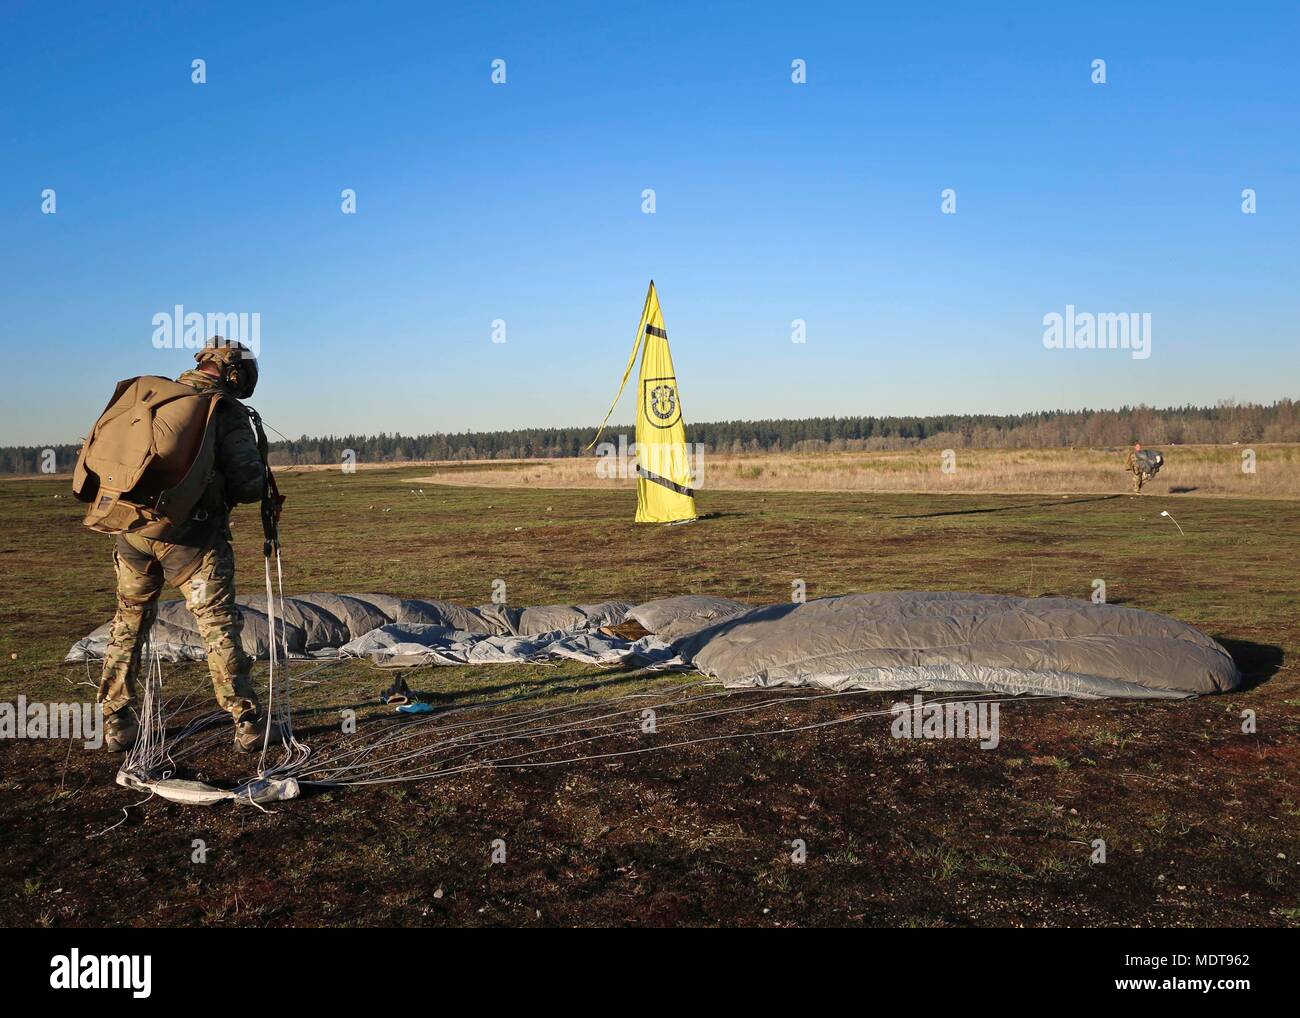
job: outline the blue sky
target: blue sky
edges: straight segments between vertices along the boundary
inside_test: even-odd
[[[183,371],[188,353],[153,349],[153,315],[172,309],[261,313],[262,383],[254,402],[282,433],[419,432],[598,423],[619,381],[649,278],[658,284],[689,420],[986,411],[1273,399],[1300,394],[1300,73],[1297,6],[1079,4],[1075,14],[1046,5],[744,4],[283,4],[69,5],[8,2],[0,35],[0,244],[1,444],[75,441],[95,418],[118,378]],[[1152,355],[1044,349],[1042,317],[1070,303],[1082,311],[1152,313]],[[1242,188],[1257,190],[1258,213],[1241,214]],[[942,189],[957,191],[957,214],[940,214]],[[342,189],[356,189],[357,215],[341,214]],[[807,343],[791,343],[791,320],[807,321]],[[207,84],[190,82],[193,59],[207,61]],[[790,82],[794,58],[807,61],[807,84]],[[57,213],[41,214],[43,189],[57,191]],[[490,342],[492,320],[506,320],[507,343]],[[507,84],[490,83],[495,58],[506,60]],[[1106,60],[1107,83],[1090,82],[1093,59]],[[641,213],[643,188],[656,190],[656,214]]]

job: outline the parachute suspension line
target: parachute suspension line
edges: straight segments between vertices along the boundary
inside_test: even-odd
[[[272,773],[288,772],[305,762],[311,752],[309,746],[299,741],[294,733],[292,721],[291,680],[286,624],[284,612],[283,573],[280,551],[277,543],[276,552],[277,596],[279,601],[280,638],[284,664],[284,674],[280,684],[280,698],[275,706],[281,715],[278,719],[282,729],[287,759],[281,766],[273,769]]]
[[[282,558],[279,543],[269,541],[270,551],[264,558],[267,612],[269,627],[268,656],[268,686],[265,730],[256,778],[262,779],[291,774],[309,758],[311,752],[310,747],[296,738],[292,724],[291,681],[284,603]],[[279,763],[268,767],[267,762],[272,726],[277,728],[281,736],[283,747]],[[271,552],[275,560],[276,582],[273,590],[271,576]],[[277,683],[277,664],[280,672]]]
[[[299,784],[329,787],[381,784],[443,778],[478,770],[547,768],[680,750],[692,746],[811,731],[895,714],[895,706],[857,710],[829,719],[715,734],[681,735],[656,744],[595,747],[590,744],[635,735],[647,700],[660,716],[656,730],[666,735],[670,729],[812,701],[838,699],[874,692],[867,690],[820,691],[770,690],[766,696],[740,703],[726,702],[742,690],[719,688],[708,679],[678,684],[662,690],[618,695],[594,703],[560,704],[501,714],[483,713],[511,700],[536,698],[535,694],[455,708],[424,718],[401,717],[384,720],[365,737],[329,746],[308,765],[311,750],[286,731],[284,755],[277,766],[267,767],[263,758],[259,778],[230,793],[206,788],[212,795],[178,801],[212,801],[217,795],[258,804],[279,796],[264,796],[266,785]],[[162,710],[160,658],[151,652],[142,708],[141,740],[122,772],[135,780],[123,783],[174,798],[168,787],[176,766],[170,750],[211,724],[212,715],[198,716],[168,741],[163,728],[166,712]],[[281,562],[277,559],[277,589],[271,585],[269,557],[265,567],[273,660],[268,693],[269,715],[291,722],[285,622]],[[1055,696],[997,696],[976,698],[979,702],[1008,703]],[[971,699],[970,695],[950,694],[925,700],[924,705]],[[180,757],[217,736],[206,734],[175,753]],[[270,750],[264,738],[263,756]]]
[[[269,628],[268,686],[264,736],[258,764],[258,780],[289,773],[309,757],[310,748],[293,737],[292,714],[289,689],[292,677],[288,669],[289,653],[284,615],[283,570],[278,526],[285,498],[280,493],[269,462],[269,446],[260,414],[254,408],[246,407],[256,438],[258,450],[264,470],[264,480],[261,501],[261,516],[264,533],[264,564],[267,612]],[[266,766],[273,724],[280,731],[283,749],[279,763],[271,767]],[[272,555],[275,560],[277,584],[273,591],[270,568]],[[276,681],[276,665],[282,660],[283,675],[278,685]],[[276,605],[277,589],[279,600],[278,612]]]
[[[158,776],[157,771],[167,757],[164,719],[162,705],[162,680],[161,657],[153,651],[150,635],[146,632],[141,649],[141,659],[146,662],[144,690],[137,716],[139,727],[136,743],[125,755],[118,772],[118,784],[149,792],[145,797],[122,808],[122,819],[100,831],[87,835],[88,839],[100,837],[118,828],[130,818],[130,809],[147,803],[157,794],[151,786]]]
[[[264,559],[268,622],[269,626],[268,689],[263,745],[259,759],[258,778],[266,777],[266,768],[265,763],[272,726],[275,722],[276,706],[275,669],[277,657],[277,645],[279,641],[276,629],[276,615],[270,568],[270,555],[265,555]]]
[[[439,752],[470,747],[470,752],[500,742],[540,736],[559,728],[545,725],[536,728],[537,722],[579,712],[604,709],[629,699],[645,699],[666,694],[643,693],[605,699],[598,703],[548,707],[540,710],[485,717],[474,715],[495,705],[491,702],[449,710],[437,715],[415,720],[392,721],[383,725],[384,730],[361,745],[342,746],[324,759],[317,759],[309,774],[328,772],[336,774],[367,768],[370,775]],[[399,750],[399,746],[425,734],[444,735],[458,731],[463,733],[440,738],[429,744]],[[603,718],[618,716],[629,712],[620,711],[586,718],[569,724],[590,724]],[[703,682],[692,682],[665,692],[674,693],[698,687]],[[497,702],[534,698],[544,694],[530,694]],[[469,720],[452,720],[470,714]],[[387,750],[390,756],[378,755]],[[535,727],[525,727],[531,722]]]
[[[143,692],[137,714],[139,728],[136,741],[123,760],[118,771],[140,783],[153,782],[164,776],[161,771],[168,758],[163,690],[161,657],[153,649],[150,635],[145,634],[140,656],[144,664]]]
[[[566,765],[660,752],[698,745],[809,731],[895,714],[894,706],[858,711],[828,720],[764,729],[680,739],[654,745],[592,753],[578,753],[556,758],[557,752],[629,732],[629,720],[643,709],[643,703],[623,710],[609,710],[614,705],[656,696],[652,693],[618,696],[594,705],[577,705],[448,723],[449,716],[479,710],[482,705],[458,709],[415,722],[407,722],[369,739],[364,745],[334,749],[297,774],[300,784],[323,786],[369,785],[438,778],[484,769],[527,769]],[[660,718],[657,730],[808,701],[855,696],[874,691],[848,690],[771,696],[755,702],[685,712]],[[687,683],[665,691],[668,697],[651,708],[658,712],[734,695],[739,690],[729,689],[695,695],[694,691],[708,682]],[[510,744],[567,735],[578,737],[550,745],[533,746],[505,756],[471,759],[483,751]],[[1056,697],[1004,697],[979,698],[980,702],[1003,703]],[[926,705],[971,699],[955,694],[926,701]],[[434,735],[432,742],[411,746],[409,741],[421,734]],[[594,707],[597,713],[555,723],[565,715],[588,712]],[[420,766],[421,759],[436,756],[433,766]],[[449,730],[465,730],[447,737]]]

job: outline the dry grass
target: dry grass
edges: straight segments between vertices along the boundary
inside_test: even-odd
[[[887,452],[705,454],[702,488],[721,490],[904,492],[913,493],[1111,493],[1131,490],[1131,476],[1121,469],[1126,449],[955,450],[955,470],[946,474],[941,468],[941,452],[927,449]],[[1165,448],[1166,467],[1143,491],[1155,494],[1179,494],[1300,499],[1300,446],[1290,444],[1254,445],[1256,473],[1242,471],[1242,446],[1178,446]],[[417,483],[505,487],[594,488],[632,487],[633,479],[608,479],[597,476],[595,458],[441,464]]]

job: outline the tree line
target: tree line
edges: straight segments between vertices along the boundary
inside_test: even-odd
[[[1267,405],[1223,402],[1211,407],[1125,407],[1115,410],[1044,411],[1014,415],[968,414],[839,417],[688,423],[687,438],[715,453],[855,451],[899,450],[914,447],[1016,449],[1062,447],[1119,447],[1139,440],[1148,445],[1300,442],[1300,403],[1287,399]],[[556,458],[581,456],[596,432],[592,426],[418,435],[391,434],[308,437],[271,443],[272,465],[308,465],[342,463],[349,450],[359,463],[415,461]],[[80,447],[68,444],[45,447],[0,446],[0,474],[39,474],[52,458],[58,472],[70,471]],[[617,442],[619,434],[634,442],[633,426],[609,427],[602,439]]]

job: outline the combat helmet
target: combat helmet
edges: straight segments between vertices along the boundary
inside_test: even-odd
[[[214,363],[219,370],[222,385],[235,397],[242,400],[251,397],[258,381],[259,372],[257,358],[248,347],[238,341],[228,341],[219,336],[213,336],[195,355],[195,360],[201,365],[208,361]]]

